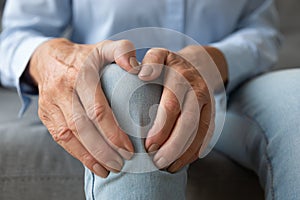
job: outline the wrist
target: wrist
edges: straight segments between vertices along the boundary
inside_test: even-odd
[[[20,78],[20,82],[21,90],[26,93],[29,94],[38,94],[38,89],[37,84],[32,77],[29,72],[29,65],[27,65],[25,69]]]
[[[228,81],[228,67],[226,59],[223,53],[218,49],[214,47],[208,46],[204,46],[204,48],[209,55],[210,55],[212,59],[215,63],[220,73],[225,86],[227,86],[226,85]]]
[[[222,52],[218,49],[210,46],[191,45],[186,47],[178,52],[179,54],[184,56],[188,61],[193,63],[196,67],[197,66],[201,65],[201,59],[199,59],[199,56],[207,56],[207,54],[208,54],[216,65],[225,86],[227,86],[226,85],[228,81],[228,68],[227,63],[225,57]]]
[[[74,43],[73,43],[68,40],[64,38],[56,38],[47,41],[38,46],[32,55],[27,67],[24,73],[24,77],[28,77],[26,79],[30,80],[30,82],[36,86],[38,86],[41,80],[41,73],[43,73],[43,70],[38,68],[42,67],[46,67],[42,65],[48,64],[50,63],[51,57],[55,58],[57,53],[63,49],[68,49],[65,47],[70,47],[70,46],[74,47]]]

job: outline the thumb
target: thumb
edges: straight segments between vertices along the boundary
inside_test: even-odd
[[[142,62],[142,65],[141,70],[139,73],[139,78],[144,81],[150,81],[155,79],[159,77],[160,76],[162,71],[169,52],[167,49],[159,48],[153,48],[149,50],[148,50]]]
[[[131,73],[136,74],[139,72],[139,64],[136,58],[136,51],[134,46],[133,43],[128,40],[120,40],[116,41],[106,40],[105,41],[98,43],[97,46],[98,51],[105,64],[109,64],[113,62],[115,62],[122,68],[127,71]]]

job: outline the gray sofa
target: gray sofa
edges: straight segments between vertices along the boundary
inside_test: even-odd
[[[43,199],[47,200],[54,199],[61,200],[70,199],[74,200],[79,199],[84,199],[83,186],[83,167],[79,162],[70,156],[60,147],[54,142],[44,126],[41,123],[37,116],[37,99],[34,100],[29,110],[21,120],[16,116],[21,105],[18,97],[16,91],[10,89],[6,89],[0,86],[0,200],[17,200],[21,199],[28,200]],[[207,157],[192,164],[189,170],[189,177],[187,191],[187,200],[207,199],[254,200],[264,199],[263,192],[259,184],[258,179],[255,174],[251,171],[242,167],[218,151],[214,150]],[[281,28],[286,39],[280,54],[280,60],[274,69],[279,69],[286,67],[300,66],[300,58],[298,55],[300,44],[300,25],[296,19],[300,19],[300,13],[297,11],[300,6],[300,1],[296,0],[285,1],[283,0],[277,0],[277,4],[280,12],[281,22]],[[4,2],[0,0],[0,7]],[[18,170],[11,171],[17,167]]]

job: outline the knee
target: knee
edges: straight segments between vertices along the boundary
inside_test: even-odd
[[[157,103],[160,98],[153,98],[153,96],[157,97],[158,96],[160,97],[162,90],[162,76],[157,79],[153,81],[145,82],[139,79],[137,75],[131,74],[122,69],[121,67],[116,64],[111,64],[106,66],[103,70],[101,74],[101,85],[104,92],[108,100],[111,101],[115,99],[122,101],[126,100],[127,101],[131,100],[136,101],[146,100],[151,101]]]
[[[116,64],[106,66],[104,70],[101,77],[101,85],[104,92],[117,120],[122,128],[127,132],[136,132],[142,130],[139,128],[149,129],[151,124],[153,121],[156,113],[157,105],[159,103],[162,91],[162,77],[156,80],[151,82],[146,82],[142,81],[135,75],[129,73],[124,70]]]

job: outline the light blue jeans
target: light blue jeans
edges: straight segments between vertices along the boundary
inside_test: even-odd
[[[258,174],[261,184],[265,190],[266,200],[280,199],[294,200],[299,199],[300,191],[300,75],[300,69],[268,73],[248,82],[234,92],[229,98],[227,116],[223,132],[215,148],[227,155],[244,166],[253,170]],[[85,191],[87,200],[163,200],[167,199],[178,200],[185,199],[185,191],[187,179],[187,167],[174,174],[163,171],[153,170],[150,162],[144,161],[148,158],[138,158],[134,157],[132,161],[125,163],[125,169],[136,172],[143,168],[149,171],[144,173],[132,173],[122,172],[117,174],[112,173],[105,179],[96,176],[86,168],[85,175]],[[145,152],[144,147],[144,140],[136,136],[142,137],[152,124],[156,106],[159,102],[163,86],[154,83],[140,86],[142,82],[132,75],[128,75],[116,65],[110,65],[104,72],[102,79],[102,87],[108,99],[112,104],[113,111],[122,128],[131,133],[130,137],[135,147],[136,151],[141,153]],[[124,114],[123,108],[129,105],[130,117],[134,123],[144,128],[137,128]],[[128,94],[131,95],[128,101]]]

